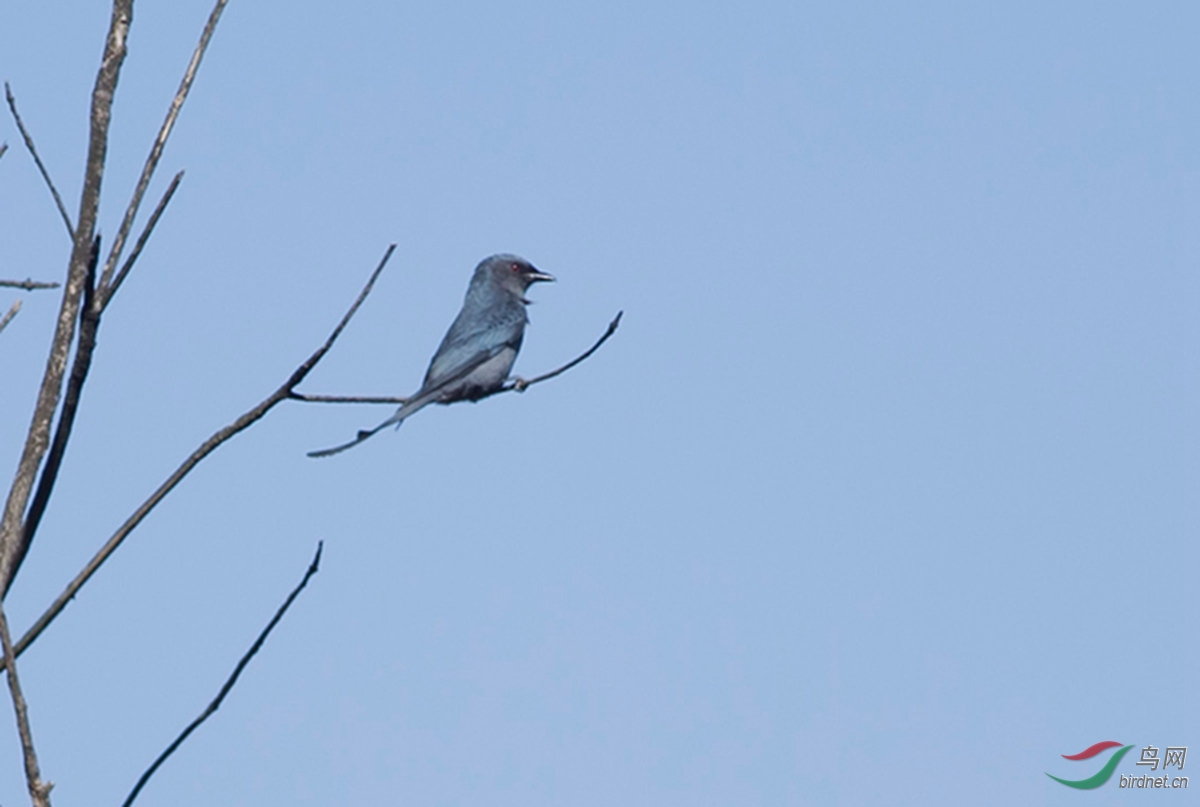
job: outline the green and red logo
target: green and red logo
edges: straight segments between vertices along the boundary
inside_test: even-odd
[[[1133,746],[1113,741],[1099,742],[1076,754],[1070,755],[1062,755],[1065,759],[1075,761],[1091,759],[1112,748],[1118,748],[1099,771],[1086,779],[1072,780],[1060,778],[1048,773],[1046,775],[1064,785],[1081,790],[1098,788],[1109,780],[1121,760]]]

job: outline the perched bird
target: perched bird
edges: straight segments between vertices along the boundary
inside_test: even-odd
[[[475,269],[461,309],[432,358],[421,388],[406,400],[392,416],[373,429],[360,431],[355,439],[340,446],[307,453],[311,457],[330,456],[357,445],[391,424],[400,425],[405,419],[431,403],[447,404],[463,400],[477,401],[501,388],[508,377],[521,346],[527,318],[525,307],[530,301],[523,296],[530,285],[540,281],[555,281],[554,276],[539,271],[526,260],[511,254],[497,254],[484,259]]]

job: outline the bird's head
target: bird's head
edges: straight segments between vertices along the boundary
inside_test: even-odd
[[[523,258],[510,254],[498,254],[486,258],[477,269],[477,274],[484,272],[493,283],[524,300],[524,293],[531,284],[541,281],[551,282],[556,279],[550,274],[541,272]]]

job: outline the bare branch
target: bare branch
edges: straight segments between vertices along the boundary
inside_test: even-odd
[[[408,398],[383,396],[346,396],[312,395],[293,392],[289,397],[293,400],[305,402],[328,403],[357,403],[401,405],[407,402]]]
[[[7,152],[8,148],[7,143],[0,143],[0,158]]]
[[[105,295],[97,294],[95,275],[100,239],[96,236],[85,287],[79,339],[59,421],[37,488],[25,519],[22,539],[14,549],[7,580],[0,585],[4,597],[12,585],[31,544],[52,492],[72,429],[82,390],[88,374],[96,344],[101,314],[123,281],[139,256],[154,228],[178,186],[184,172],[180,171],[176,174],[144,228],[128,258]]]
[[[96,344],[101,314],[137,259],[185,173],[181,171],[176,174],[144,228],[127,260],[120,270],[107,294],[102,297],[97,293],[95,275],[100,238],[96,237],[84,292],[79,339],[59,421],[37,488],[25,519],[22,540],[14,550],[8,577],[2,588],[4,596],[17,575],[34,537],[51,495],[72,429],[83,386],[87,378]]]
[[[181,169],[174,177],[155,209],[135,244],[134,248],[113,280],[110,288],[104,290],[103,294],[98,296],[98,304],[101,311],[106,307],[126,277],[139,256],[158,221],[174,194],[184,174]]]
[[[308,374],[329,350],[366,298],[397,245],[392,243],[356,299],[322,346],[300,365],[274,393],[226,427],[215,433],[190,455],[181,465],[119,528],[43,614],[15,645],[17,657],[32,644],[75,596],[82,587],[124,540],[171,490],[197,465],[216,448],[260,419],[278,403],[289,398],[291,392]]]
[[[56,482],[79,404],[83,386],[90,368],[100,321],[100,309],[94,305],[96,270],[100,249],[100,235],[94,239],[92,252],[85,281],[79,338],[72,368],[57,425],[38,484],[24,522],[21,540],[13,550],[8,577],[2,588],[0,598],[6,595],[17,575],[34,537]]]
[[[146,783],[157,770],[180,746],[194,730],[219,709],[222,702],[236,683],[240,675],[251,660],[261,648],[271,632],[280,621],[293,602],[307,585],[311,577],[318,572],[323,543],[318,541],[318,546],[314,557],[298,586],[292,591],[246,653],[241,658],[215,698],[202,713],[187,726],[180,734],[159,756],[141,776],[123,804],[123,807],[130,807]]]
[[[144,165],[140,178],[128,206],[120,228],[113,243],[99,283],[102,301],[110,297],[109,288],[115,266],[120,257],[138,210],[183,104],[187,97],[201,61],[213,34],[227,0],[217,0],[213,8],[162,125]]]
[[[0,319],[0,331],[3,331],[4,329],[20,310],[21,306],[21,300],[19,299],[14,301],[10,308]]]
[[[7,620],[2,605],[0,605],[0,640],[3,650],[3,658],[8,671],[9,688],[18,726],[18,732],[22,746],[27,785],[34,807],[50,807],[49,794],[54,784],[42,781],[28,717],[27,705],[22,692],[16,667],[14,650]]]
[[[92,245],[105,162],[112,103],[126,49],[126,44],[132,13],[132,0],[115,0],[104,53],[92,95],[91,118],[88,152],[78,220],[64,291],[51,348],[30,427],[0,524],[0,581],[9,581],[13,554],[23,535],[23,516],[37,470],[48,447],[50,424],[59,399],[68,356],[73,338]]]
[[[17,288],[29,291],[40,289],[50,289],[59,288],[61,284],[57,282],[51,282],[35,281],[28,279],[21,281],[0,279],[0,287]]]
[[[183,174],[182,170],[175,176],[143,230],[107,295],[102,300],[95,287],[95,274],[99,251],[99,235],[95,241],[84,292],[84,303],[81,310],[80,334],[59,420],[35,494],[26,517],[21,541],[14,549],[7,581],[0,586],[4,597],[16,577],[35,535],[55,484],[68,441],[70,437],[83,386],[87,378],[96,344],[101,314],[137,259],[154,228],[178,186]]]
[[[74,229],[61,197],[39,156],[32,138],[26,129],[16,107],[15,99],[8,82],[5,82],[5,92],[8,105],[15,122],[36,165],[51,193],[61,217],[66,227],[70,238],[74,239]]]
[[[619,311],[615,318],[611,321],[605,332],[594,345],[578,357],[564,365],[552,371],[529,380],[519,378],[515,379],[504,387],[490,394],[493,395],[511,391],[521,392],[533,385],[553,378],[563,373],[584,361],[599,349],[616,331],[623,315],[623,311]]]

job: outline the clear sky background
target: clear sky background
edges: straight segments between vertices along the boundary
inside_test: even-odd
[[[391,241],[400,246],[370,299],[303,391],[403,395],[415,389],[482,256],[517,251],[560,280],[536,288],[518,374],[546,371],[587,347],[622,308],[620,332],[586,364],[525,394],[430,410],[347,454],[318,462],[304,457],[386,417],[389,407],[286,404],[214,454],[141,526],[20,663],[39,750],[58,805],[118,804],[149,762],[207,702],[325,540],[324,566],[221,709],[155,777],[138,804],[701,805],[754,804],[1127,804],[1116,782],[1084,795],[1046,777],[1084,778],[1100,766],[1061,759],[1098,741],[1191,748],[1192,791],[1152,797],[1183,805],[1200,785],[1200,549],[1200,148],[1200,12],[1193,4],[945,3],[263,4],[232,0],[151,190],[151,205],[176,169],[188,173],[153,241],[108,313],[57,497],[6,606],[22,632],[120,523],[202,440],[275,389],[328,334]],[[108,22],[108,3],[6,3],[0,16],[0,66],[73,213],[77,214],[89,98]],[[138,2],[115,110],[100,229],[110,237],[210,7],[206,1]],[[0,277],[62,279],[70,243],[10,119],[0,115]],[[0,309],[20,295],[26,306],[0,337],[0,473],[15,470],[58,305],[57,292],[1,292]],[[27,800],[7,695],[0,720],[0,804]]]

